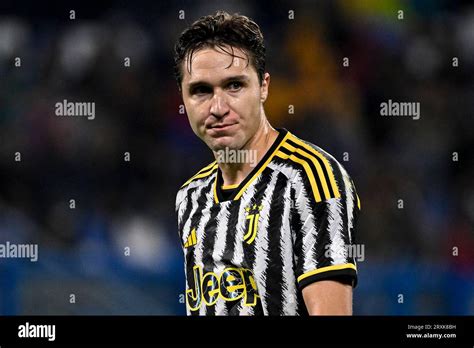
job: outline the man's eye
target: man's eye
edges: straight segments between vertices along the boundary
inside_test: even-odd
[[[235,82],[232,82],[228,84],[228,88],[231,90],[238,90],[242,87],[242,83],[237,81],[233,81]]]
[[[195,87],[191,92],[191,94],[195,95],[199,95],[206,94],[211,92],[211,89],[207,87],[203,86],[197,86],[199,87]]]

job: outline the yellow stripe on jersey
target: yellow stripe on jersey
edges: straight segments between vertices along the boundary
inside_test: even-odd
[[[217,161],[214,161],[207,166],[201,169],[198,173],[198,174],[202,172],[212,168],[213,167],[217,164]]]
[[[196,228],[192,229],[191,233],[187,238],[187,240],[183,247],[187,248],[196,245],[197,243]]]
[[[322,201],[320,193],[316,183],[315,178],[310,167],[307,162],[307,161],[300,159],[293,155],[289,155],[280,151],[275,155],[283,159],[289,159],[294,162],[302,165],[310,182],[310,183],[316,202],[318,202]]]
[[[347,263],[347,264],[328,266],[317,269],[307,272],[301,275],[297,278],[297,281],[300,282],[304,279],[311,276],[322,273],[330,271],[346,269],[352,269],[356,271],[357,271],[356,265],[351,263]]]
[[[325,156],[310,146],[299,139],[295,136],[291,134],[290,138],[289,139],[299,145],[306,149],[308,151],[312,153],[323,161],[324,164],[329,177],[329,180],[336,198],[339,198],[341,194],[340,193],[338,188],[336,182],[334,175],[331,169],[331,166]]]
[[[214,183],[213,187],[214,186],[213,190],[214,194],[214,200],[217,205],[219,202],[217,195],[217,183],[218,175],[216,175],[214,182]]]
[[[186,186],[192,182],[193,181],[197,179],[206,177],[213,173],[218,167],[218,166],[215,160],[214,162],[202,169],[196,174],[183,184],[181,187],[182,188]]]
[[[287,132],[287,133],[281,141],[279,145],[277,146],[273,152],[268,158],[265,163],[262,164],[258,170],[252,177],[242,188],[235,197],[234,200],[238,200],[243,194],[247,188],[261,173],[267,166],[278,151],[281,146],[286,140],[289,136],[291,132]]]
[[[192,246],[192,237],[193,236],[189,235],[185,244],[184,247],[187,248],[191,246]]]
[[[238,184],[233,184],[231,185],[223,185],[222,184],[221,189],[225,190],[238,188],[237,187],[240,185]]]
[[[324,192],[325,198],[327,200],[331,198],[332,198],[324,175],[323,169],[320,164],[315,158],[315,157],[300,149],[296,148],[293,146],[287,143],[283,144],[283,146],[292,152],[295,152],[301,155],[311,161],[315,167]]]
[[[194,228],[191,233],[192,241],[193,245],[197,244],[196,229]]]

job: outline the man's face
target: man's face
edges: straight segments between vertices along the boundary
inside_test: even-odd
[[[191,126],[195,134],[207,144],[214,151],[225,149],[240,149],[254,136],[264,117],[262,103],[266,100],[270,76],[266,73],[261,87],[254,67],[248,63],[245,53],[238,48],[234,48],[234,55],[244,58],[233,57],[217,48],[205,48],[194,52],[192,60],[191,73],[187,70],[188,64],[187,60],[183,62],[182,96]],[[230,51],[230,46],[225,49]]]

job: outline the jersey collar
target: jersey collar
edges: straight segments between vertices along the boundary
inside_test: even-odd
[[[241,183],[236,187],[231,195],[227,200],[233,201],[238,200],[243,194],[247,188],[261,173],[267,166],[271,161],[273,157],[280,147],[288,137],[291,133],[284,128],[276,128],[279,134],[273,144],[258,163]],[[220,168],[218,168],[215,181],[214,179],[214,199],[215,203],[220,203],[224,201],[221,189],[223,182],[222,173]]]

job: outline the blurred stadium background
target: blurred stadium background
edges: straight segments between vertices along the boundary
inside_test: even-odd
[[[357,242],[365,245],[365,260],[359,263],[359,284],[354,293],[354,314],[410,315],[419,314],[473,315],[474,311],[474,170],[472,162],[474,110],[474,6],[468,1],[341,0],[337,1],[250,1],[110,2],[48,5],[42,2],[3,2],[0,9],[0,243],[39,243],[39,262],[17,259],[0,259],[0,315],[35,314],[184,314],[184,279],[182,253],[177,236],[174,208],[176,190],[184,181],[212,159],[210,151],[193,135],[185,115],[179,113],[180,99],[172,73],[172,47],[180,31],[197,18],[219,9],[242,13],[255,19],[265,34],[267,49],[267,68],[272,77],[266,110],[271,122],[323,147],[344,164],[356,183],[362,203]],[[421,102],[421,119],[380,117],[380,103],[389,100]],[[96,119],[54,116],[54,104],[63,100],[96,102]],[[124,57],[130,57],[131,67],[124,67]],[[69,209],[70,198],[76,201],[76,209]],[[130,152],[131,162],[124,161],[124,152]],[[76,20],[69,20],[70,10],[75,10]],[[15,57],[21,57],[21,67],[15,67]],[[349,67],[342,66],[344,56],[349,58]],[[294,10],[294,20],[287,19],[289,10]],[[403,199],[404,209],[398,209],[398,199]],[[15,152],[21,152],[21,161],[15,161]],[[453,67],[453,57],[458,57],[459,65]],[[453,162],[453,152],[458,152],[459,160]],[[288,112],[289,105],[294,105],[294,115]],[[130,256],[123,254],[126,247],[130,247]],[[182,9],[186,18],[178,18]]]

